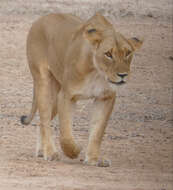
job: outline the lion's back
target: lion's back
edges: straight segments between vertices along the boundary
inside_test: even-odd
[[[56,71],[60,72],[60,74],[63,73],[63,65],[62,65],[64,57],[68,47],[70,46],[70,40],[72,36],[72,34],[78,26],[82,23],[81,19],[75,16],[68,14],[50,14],[45,16],[44,16],[39,19],[33,23],[28,35],[27,42],[27,55],[29,62],[30,67],[32,72],[32,68],[40,68],[41,64],[46,60],[50,59],[49,62],[49,66],[53,73]]]
[[[41,39],[41,38],[45,40],[49,43],[53,42],[51,41],[52,39],[57,42],[68,40],[71,35],[71,34],[76,28],[76,27],[82,23],[82,20],[79,18],[75,16],[68,14],[51,14],[44,16],[34,22],[32,26],[28,36],[32,36],[33,40]]]

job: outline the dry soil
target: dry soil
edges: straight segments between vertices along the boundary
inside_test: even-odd
[[[8,0],[1,0],[0,3],[0,190],[173,190],[173,112],[173,42],[172,19],[172,0],[166,0],[137,1],[128,0],[123,1],[117,0],[106,1],[54,0],[40,0],[36,1],[18,0],[14,1]],[[143,47],[137,52],[132,65],[131,78],[126,88],[122,88],[118,93],[116,105],[108,124],[103,141],[101,149],[101,155],[109,158],[112,162],[111,167],[106,168],[102,168],[91,166],[87,166],[82,163],[89,133],[89,114],[92,113],[92,101],[79,102],[75,115],[73,129],[76,140],[83,146],[83,150],[78,159],[72,160],[65,157],[60,149],[58,142],[59,131],[58,130],[58,121],[56,118],[52,123],[58,149],[61,153],[61,161],[57,162],[49,162],[45,161],[41,158],[36,158],[34,154],[36,141],[36,129],[39,122],[39,118],[37,114],[31,125],[25,127],[20,124],[20,116],[29,112],[32,100],[32,80],[27,63],[25,51],[26,49],[26,37],[32,22],[41,16],[53,12],[69,12],[86,19],[93,15],[96,11],[100,12],[113,22],[117,30],[128,37],[136,36],[144,39]]]

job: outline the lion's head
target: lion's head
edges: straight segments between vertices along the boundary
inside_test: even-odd
[[[142,45],[142,41],[141,41],[136,38],[127,39],[122,35],[120,33],[116,32],[112,24],[109,23],[102,15],[98,14],[97,14],[89,20],[85,26],[85,36],[92,46],[94,50],[93,61],[94,65],[100,74],[104,76],[107,81],[116,85],[121,85],[126,83],[130,70],[130,66],[133,56],[134,52]]]

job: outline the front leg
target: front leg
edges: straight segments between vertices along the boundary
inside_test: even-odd
[[[75,142],[72,132],[72,118],[73,104],[74,104],[66,95],[63,91],[60,91],[59,95],[58,96],[58,109],[60,125],[60,144],[62,149],[66,156],[67,156],[73,159],[74,158],[76,158],[80,152],[81,149],[80,148]]]
[[[94,165],[104,167],[106,167],[110,165],[109,161],[105,160],[98,160],[100,147],[102,139],[107,123],[108,120],[112,112],[113,107],[115,100],[115,93],[112,93],[108,96],[102,99],[96,99],[95,101],[94,108],[91,121],[92,128],[90,133],[89,140],[89,141],[86,154],[85,163],[89,164],[90,165]]]

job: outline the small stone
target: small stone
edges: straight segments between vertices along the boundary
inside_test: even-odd
[[[169,59],[173,61],[173,56],[169,56]]]
[[[152,13],[148,13],[147,16],[152,18],[153,16],[153,14]]]

